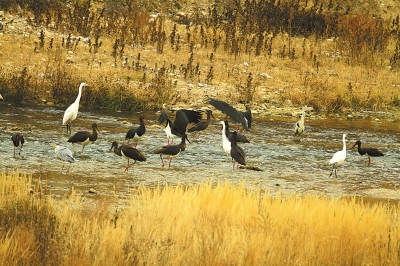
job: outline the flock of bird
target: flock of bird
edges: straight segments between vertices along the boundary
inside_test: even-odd
[[[206,120],[202,120],[202,112],[195,110],[177,110],[173,123],[163,108],[157,122],[161,124],[165,122],[165,126],[164,130],[167,136],[167,144],[155,150],[153,154],[159,154],[163,168],[165,166],[163,156],[169,158],[168,167],[170,168],[172,160],[186,149],[186,141],[190,142],[186,133],[205,130],[211,122],[211,116],[215,119],[211,110],[207,110],[207,116]],[[250,130],[252,123],[252,115],[250,107],[246,105],[246,111],[243,112],[236,109],[224,101],[208,98],[208,103],[227,116],[224,120],[220,120],[222,140],[222,147],[226,154],[227,158],[231,157],[232,161],[232,169],[238,169],[240,165],[246,165],[246,155],[244,151],[237,143],[250,143],[245,135],[239,134],[244,130]],[[141,138],[146,132],[146,123],[144,117],[140,115],[139,120],[139,126],[131,129],[127,133],[125,137],[126,143],[119,146],[116,141],[112,142],[111,151],[113,150],[116,155],[125,157],[128,161],[125,171],[127,171],[134,163],[146,161],[146,156],[136,148]],[[65,170],[67,174],[72,163],[76,162],[73,155],[76,151],[75,143],[82,145],[82,154],[86,145],[97,140],[98,134],[97,123],[92,123],[92,131],[79,131],[73,134],[67,141],[73,145],[73,154],[68,148],[53,144],[56,156],[62,161],[62,172],[64,169],[64,162],[69,162],[69,167]],[[63,117],[63,125],[66,125],[67,134],[71,134],[71,122],[77,118],[78,110],[83,87],[90,86],[83,82],[80,84],[77,98],[66,110]],[[332,167],[329,177],[336,173],[337,168],[343,164],[346,158],[346,134],[343,134],[343,149],[335,153],[329,162]],[[385,156],[382,152],[374,148],[362,148],[360,139],[350,148],[352,149],[357,145],[359,155],[368,155],[368,166],[371,162],[370,157],[374,157]],[[303,108],[301,115],[301,119],[295,123],[294,130],[294,136],[296,140],[300,140],[300,136],[304,132],[305,126],[305,112]],[[14,146],[14,158],[16,155],[16,148],[19,148],[19,156],[25,140],[21,133],[14,133],[11,138]],[[229,123],[226,118],[228,117],[238,124],[237,130],[231,132],[229,129]],[[174,139],[180,139],[180,144],[174,144]],[[130,160],[135,161],[130,164]]]

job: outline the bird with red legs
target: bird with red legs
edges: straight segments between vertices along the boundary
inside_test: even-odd
[[[128,159],[128,164],[126,168],[125,167],[125,172],[127,172],[130,167],[138,161],[141,162],[147,161],[145,155],[135,148],[130,145],[126,144],[124,144],[118,147],[118,144],[115,140],[112,144],[110,151],[113,150],[116,155],[121,156],[122,156]],[[130,164],[129,161],[130,159],[134,160],[134,162]]]
[[[160,158],[162,162],[162,167],[164,167],[163,155],[164,155],[171,160],[169,160],[168,168],[170,168],[172,159],[176,157],[180,154],[180,152],[184,151],[186,147],[186,140],[190,143],[189,139],[188,139],[186,134],[183,134],[181,139],[181,143],[180,144],[168,145],[162,147],[155,150],[154,153],[155,154],[160,154]]]

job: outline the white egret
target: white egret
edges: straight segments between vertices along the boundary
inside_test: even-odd
[[[60,171],[63,171],[64,165],[64,161],[70,163],[67,169],[66,173],[68,173],[71,163],[74,163],[75,161],[73,156],[71,152],[68,148],[54,144],[53,147],[55,148],[54,150],[57,157],[61,160],[62,160],[62,170]]]
[[[343,148],[341,151],[337,151],[333,156],[330,161],[329,164],[332,165],[332,169],[329,177],[331,177],[333,173],[333,170],[335,170],[335,177],[337,177],[336,174],[336,169],[343,164],[346,158],[346,134],[343,134]]]
[[[79,90],[78,95],[76,99],[66,110],[63,117],[63,125],[66,125],[67,129],[67,135],[69,131],[70,134],[71,132],[71,122],[76,119],[79,107],[79,105],[82,93],[82,88],[85,86],[90,86],[83,82],[82,82],[79,87]]]

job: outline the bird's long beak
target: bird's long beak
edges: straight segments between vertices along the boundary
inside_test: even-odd
[[[147,128],[147,125],[145,119],[143,119],[143,122],[146,128]]]
[[[354,148],[357,144],[354,144],[350,149],[350,150]]]

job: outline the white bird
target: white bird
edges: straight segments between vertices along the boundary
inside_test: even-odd
[[[68,173],[71,163],[75,163],[73,162],[75,161],[71,151],[67,148],[62,146],[59,146],[54,144],[53,147],[55,148],[54,150],[57,157],[61,160],[62,160],[62,170],[60,171],[63,171],[64,165],[64,161],[69,162],[70,164],[67,169],[66,173]]]
[[[76,119],[79,107],[79,104],[82,92],[82,88],[85,86],[90,86],[83,82],[82,82],[79,87],[79,91],[78,95],[76,99],[66,110],[64,114],[63,121],[63,125],[67,124],[66,125],[67,129],[67,135],[69,131],[70,134],[71,132],[71,122]]]
[[[222,146],[226,154],[227,155],[226,160],[228,160],[231,154],[231,143],[226,136],[225,131],[225,123],[224,121],[220,121],[220,122],[222,126]]]
[[[343,164],[346,158],[346,134],[343,134],[343,148],[341,151],[337,151],[333,156],[330,161],[329,164],[332,165],[332,169],[329,177],[331,177],[333,173],[333,170],[335,170],[335,177],[337,177],[336,174],[336,169]]]
[[[305,113],[303,109],[301,116],[301,119],[297,122],[296,122],[294,130],[295,138],[298,138],[299,139],[301,134],[303,133],[305,127],[304,126],[304,121]]]

